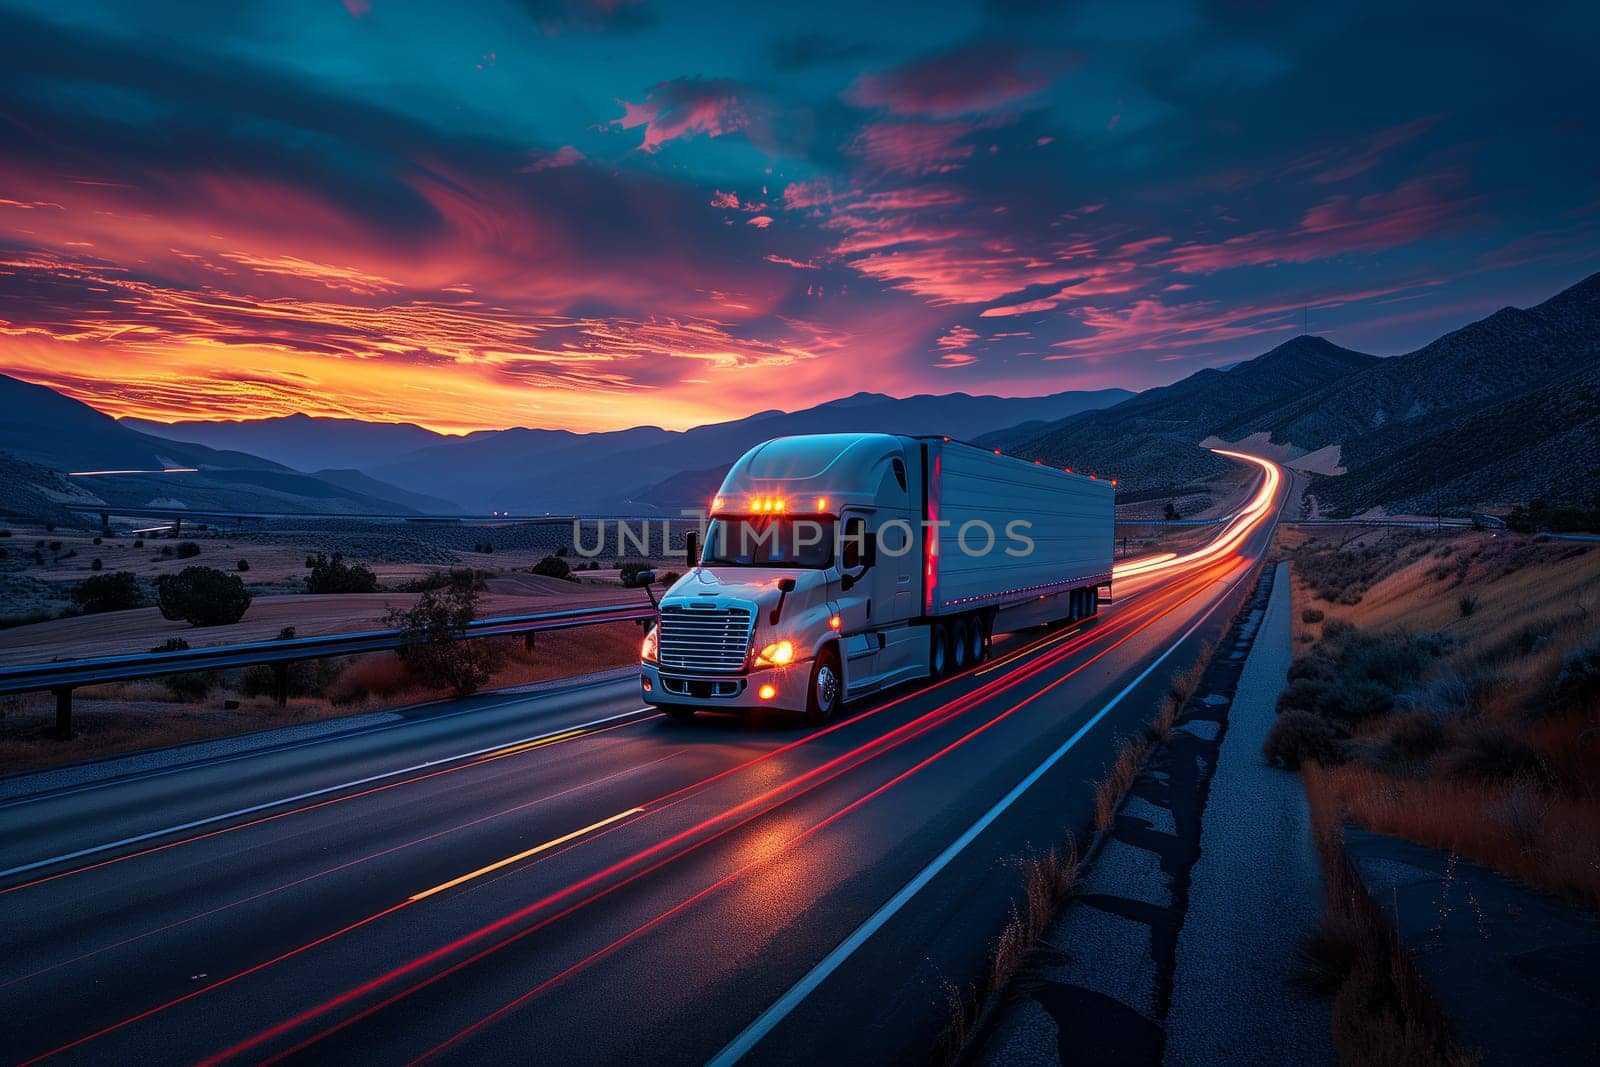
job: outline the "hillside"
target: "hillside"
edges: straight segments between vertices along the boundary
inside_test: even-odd
[[[68,485],[68,493],[116,506],[141,507],[157,502],[197,508],[335,512],[406,512],[419,510],[382,494],[388,488],[375,481],[349,488],[247,453],[213,449],[203,445],[166,440],[138,432],[97,411],[48,388],[0,374],[0,451],[50,472],[43,482],[31,475],[29,485]],[[64,480],[63,471],[151,471]],[[160,473],[172,467],[195,467],[194,473]]]
[[[1355,440],[1343,453],[1351,472],[1339,478],[1318,479],[1316,487],[1320,505],[1336,513],[1356,511],[1379,502],[1391,511],[1420,513],[1476,505],[1508,505],[1540,498],[1571,503],[1600,490],[1600,366],[1592,366],[1520,395],[1466,405],[1442,419],[1415,419],[1383,428]]]
[[[1205,369],[1170,386],[1152,389],[1120,404],[1034,427],[1023,426],[985,436],[979,443],[1050,463],[1116,477],[1129,492],[1173,489],[1223,473],[1228,464],[1198,447],[1199,440],[1238,420],[1241,413],[1268,413],[1309,391],[1376,364],[1379,358],[1343,348],[1321,338],[1301,335],[1258,357],[1225,370]]]

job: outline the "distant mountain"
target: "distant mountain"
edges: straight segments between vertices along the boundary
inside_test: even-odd
[[[1311,450],[1339,442],[1347,446],[1362,435],[1407,422],[1416,422],[1472,404],[1513,395],[1600,361],[1600,274],[1596,274],[1531,309],[1504,308],[1487,318],[1457,330],[1409,354],[1374,363],[1362,373],[1347,376],[1312,390],[1273,411],[1242,411],[1238,418],[1217,429],[1218,435],[1234,440],[1265,429],[1275,440]]]
[[[1260,356],[1225,370],[1205,369],[1169,386],[1149,390],[1114,406],[1068,417],[1042,426],[1024,425],[984,436],[979,443],[1049,463],[1116,477],[1129,492],[1181,487],[1222,472],[1229,464],[1197,446],[1199,441],[1247,415],[1266,414],[1313,390],[1380,363],[1380,358],[1340,347],[1320,337],[1299,336]]]
[[[359,469],[382,463],[402,453],[418,450],[452,438],[409,423],[368,422],[356,419],[294,415],[255,420],[159,422],[134,418],[120,419],[121,425],[166,440],[189,442],[217,449],[241,450],[307,473],[325,469]]]
[[[1318,477],[1312,489],[1323,507],[1342,514],[1380,506],[1395,511],[1462,510],[1482,504],[1524,502],[1541,495],[1554,501],[1588,501],[1600,479],[1600,429],[1596,422],[1596,367],[1600,365],[1600,274],[1593,275],[1532,309],[1506,308],[1403,356],[1381,359],[1344,349],[1317,337],[1299,337],[1225,371],[1207,370],[1107,409],[1073,416],[1045,426],[1025,425],[988,435],[981,442],[1016,454],[1118,477],[1128,493],[1170,492],[1224,470],[1224,464],[1198,447],[1208,436],[1236,441],[1262,432],[1297,455],[1337,445],[1343,475]]]
[[[943,433],[965,439],[1022,420],[1051,417],[1115,403],[1133,395],[1122,389],[1018,399],[957,394],[900,398],[864,392],[795,412],[767,411],[731,422],[710,424],[679,432],[646,426],[606,433],[576,434],[563,431],[517,429],[480,433],[399,457],[393,462],[365,469],[374,476],[424,492],[460,500],[472,510],[510,510],[516,512],[675,512],[681,500],[699,501],[698,486],[705,481],[721,481],[719,473],[756,442],[788,434],[857,431]],[[656,485],[673,478],[673,491],[657,491]]]
[[[80,477],[65,480],[78,499],[132,507],[145,506],[154,501],[176,501],[193,508],[222,508],[253,511],[412,512],[418,509],[396,500],[373,494],[385,488],[377,483],[355,488],[320,479],[248,453],[213,449],[203,445],[168,440],[138,432],[84,404],[39,385],[0,374],[0,452],[56,472],[124,471],[151,472]],[[195,467],[194,473],[160,473],[164,468]]]

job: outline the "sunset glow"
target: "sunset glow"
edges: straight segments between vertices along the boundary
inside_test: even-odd
[[[1318,30],[1173,10],[1143,15],[1094,4],[1055,13],[986,14],[982,31],[890,11],[813,13],[824,34],[763,18],[711,19],[698,5],[575,3],[438,12],[390,3],[303,3],[250,22],[215,12],[17,3],[0,4],[6,120],[0,131],[0,367],[116,414],[162,419],[318,414],[413,422],[448,432],[517,425],[601,429],[648,423],[677,428],[861,391],[1038,394],[1072,388],[1144,387],[1260,352],[1307,326],[1352,347],[1393,354],[1511,298],[1553,290],[1594,248],[1593,139],[1582,135],[1578,88],[1562,85],[1571,38],[1530,23],[1497,43],[1504,50],[1544,49],[1541,76],[1470,104],[1425,54],[1373,67],[1369,94],[1330,98],[1328,64],[1362,34],[1359,12],[1331,13]],[[1206,63],[1153,84],[1177,35]]]

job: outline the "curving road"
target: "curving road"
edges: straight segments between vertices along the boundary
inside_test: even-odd
[[[1151,716],[1171,674],[1224,630],[1266,545],[1285,492],[1276,467],[1242,456],[1264,468],[1257,498],[1196,554],[1123,564],[1114,603],[1089,625],[1008,636],[982,667],[854,709],[828,729],[809,733],[785,722],[711,717],[676,725],[642,707],[631,675],[517,697],[492,695],[420,709],[397,723],[0,803],[0,1059],[20,1063],[355,1061],[757,1062],[926,1060],[950,1017],[950,1004],[981,970],[1020,886],[1016,859],[1051,847],[1090,818],[1092,788],[1122,741]]]

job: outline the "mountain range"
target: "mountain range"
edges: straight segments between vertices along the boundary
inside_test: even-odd
[[[247,422],[158,424],[140,422],[138,427],[216,447],[244,448],[278,462],[355,468],[381,482],[449,500],[470,512],[557,513],[586,512],[675,513],[681,504],[704,501],[731,462],[755,443],[786,434],[875,430],[900,433],[943,433],[971,438],[1020,421],[1109,406],[1135,395],[1125,390],[1111,389],[1028,398],[1007,398],[959,393],[899,398],[864,392],[795,412],[765,411],[737,420],[675,432],[651,426],[592,433],[518,427],[449,437],[408,425],[364,424],[353,420],[294,417]],[[687,471],[709,489],[686,496],[677,491]],[[405,448],[420,439],[424,447]]]
[[[200,468],[191,474],[152,473],[70,479],[72,492],[127,505],[176,500],[194,507],[340,512],[674,513],[711,495],[731,460],[761,440],[788,434],[857,431],[942,434],[1120,480],[1124,500],[1177,493],[1228,469],[1200,443],[1249,440],[1318,472],[1311,489],[1323,509],[1342,515],[1377,507],[1398,511],[1456,510],[1536,499],[1588,502],[1600,484],[1600,273],[1529,309],[1506,308],[1405,355],[1380,358],[1313,336],[1294,337],[1259,356],[1138,394],[1108,389],[1021,399],[957,394],[900,398],[864,392],[793,412],[771,411],[681,431],[648,426],[594,433],[519,427],[450,437],[412,424],[294,416],[238,422],[120,422],[48,389],[0,375],[0,449],[18,471]],[[63,483],[51,483],[41,499],[60,499]]]

